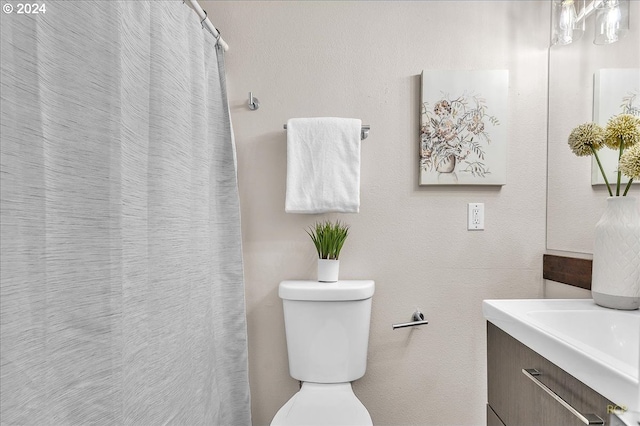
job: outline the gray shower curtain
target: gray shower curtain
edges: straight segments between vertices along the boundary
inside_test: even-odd
[[[235,153],[225,88],[224,59],[212,36],[201,28],[197,15],[180,1],[45,1],[46,12],[37,14],[2,13],[1,90],[1,314],[0,417],[3,425],[250,425],[245,311]]]

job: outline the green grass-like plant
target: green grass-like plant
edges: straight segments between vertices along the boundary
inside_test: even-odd
[[[311,238],[315,246],[320,259],[338,259],[340,252],[347,237],[348,236],[349,226],[339,221],[333,223],[328,220],[322,222],[318,222],[306,231]]]

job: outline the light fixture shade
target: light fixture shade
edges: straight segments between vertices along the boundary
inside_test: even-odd
[[[626,35],[629,29],[629,0],[602,0],[597,3],[595,15],[595,29],[594,44],[600,45],[614,43]]]
[[[552,15],[552,36],[551,45],[566,45],[578,40],[583,35],[585,28],[584,12],[586,0],[553,0]]]

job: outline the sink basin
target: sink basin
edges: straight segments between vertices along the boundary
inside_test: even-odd
[[[632,315],[619,311],[596,311],[592,310],[560,311],[532,311],[527,314],[539,325],[563,340],[571,343],[585,352],[590,352],[604,361],[616,366],[622,371],[631,376],[638,374],[640,326],[640,316]]]
[[[541,299],[525,300],[484,300],[483,305],[483,312],[486,319],[604,396],[619,406],[625,406],[629,411],[640,412],[640,383],[639,379],[640,359],[640,311],[624,311],[602,308],[589,299]]]

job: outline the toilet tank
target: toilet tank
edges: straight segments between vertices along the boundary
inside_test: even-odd
[[[333,283],[324,283],[313,281],[282,281],[279,287],[279,295],[283,300],[284,317],[290,374],[295,379],[306,382],[325,383],[338,383],[354,381],[364,375],[366,368],[372,296],[374,292],[374,282],[370,280],[346,280]]]

